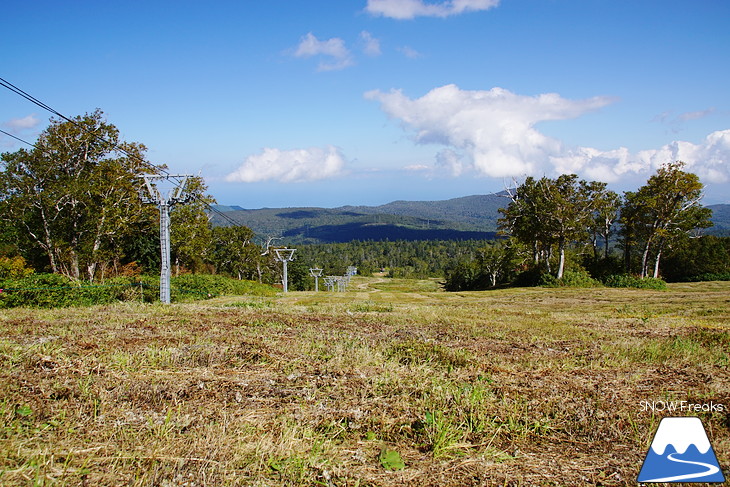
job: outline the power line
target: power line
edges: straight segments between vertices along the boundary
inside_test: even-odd
[[[153,164],[119,146],[119,144],[108,140],[90,131],[80,124],[44,103],[8,81],[0,76],[0,85],[36,105],[70,123],[96,139],[109,145],[116,150],[123,153],[128,157],[136,160],[144,165],[149,167],[164,174],[168,177],[175,177],[162,167]],[[197,195],[191,195],[196,199],[203,203],[209,210],[217,214],[229,223],[235,226],[239,226],[240,224],[206,202],[201,200]],[[42,151],[38,146],[22,139],[0,129],[3,134]]]
[[[41,150],[38,146],[32,143],[20,138],[1,129],[0,128],[0,133],[1,133],[14,139],[28,145],[33,147],[39,150]]]

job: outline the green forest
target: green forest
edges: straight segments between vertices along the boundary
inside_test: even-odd
[[[325,275],[342,275],[350,265],[357,267],[359,274],[407,278],[436,278],[450,291],[485,289],[508,285],[635,285],[663,281],[728,279],[730,275],[730,238],[705,234],[711,223],[712,211],[701,204],[703,185],[696,175],[685,171],[682,162],[668,161],[641,188],[619,195],[600,182],[581,180],[575,175],[536,179],[529,177],[502,195],[495,233],[479,232],[468,226],[454,235],[442,221],[433,221],[425,214],[411,221],[413,233],[424,223],[431,230],[444,230],[443,238],[422,239],[424,235],[405,232],[402,238],[383,240],[361,230],[369,224],[396,223],[361,208],[351,211],[364,219],[361,226],[348,227],[347,241],[336,243],[296,243],[295,260],[289,264],[289,288],[295,290],[313,289],[310,268],[322,268]],[[157,207],[144,201],[144,174],[167,177],[167,168],[146,161],[144,145],[121,141],[118,130],[99,111],[69,120],[53,120],[32,148],[1,154],[0,190],[0,285],[7,289],[42,275],[54,275],[75,283],[100,284],[119,277],[159,276],[160,256],[159,213]],[[217,275],[269,285],[281,283],[282,267],[270,249],[286,245],[285,235],[259,235],[216,210],[201,177],[191,177],[185,188],[185,202],[171,208],[171,265],[174,278],[190,274]],[[464,199],[440,210],[442,215],[464,211]],[[393,210],[406,211],[407,203],[393,203]],[[317,213],[318,222],[327,223],[327,214]],[[313,216],[296,212],[289,219]]]

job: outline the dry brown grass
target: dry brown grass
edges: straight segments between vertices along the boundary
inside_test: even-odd
[[[294,293],[269,299],[237,297],[170,306],[129,304],[62,310],[4,310],[0,314],[0,482],[4,485],[188,485],[321,486],[632,485],[662,413],[643,412],[640,401],[681,400],[730,405],[730,285],[723,283],[673,285],[667,292],[608,289],[515,289],[478,293],[442,293],[433,282],[357,278],[348,293]],[[726,413],[700,413],[722,467],[730,465],[730,421]],[[379,458],[382,450],[396,451],[406,468],[388,471]]]

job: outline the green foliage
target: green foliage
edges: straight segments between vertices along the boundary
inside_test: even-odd
[[[0,308],[25,307],[51,308],[75,306],[85,306],[123,301],[153,302],[159,298],[159,277],[143,276],[134,278],[122,277],[107,280],[104,284],[96,284],[82,283],[58,274],[35,274],[21,279],[7,279],[0,281]],[[238,280],[215,275],[185,275],[171,279],[172,300],[177,301],[207,298],[220,295],[241,295],[272,296],[277,293],[274,288],[249,281]]]
[[[696,275],[686,279],[691,282],[714,281],[730,281],[730,272],[724,272],[722,273],[708,273]]]
[[[276,294],[276,290],[270,286],[258,284],[252,281],[233,279],[224,276],[216,275],[186,274],[171,279],[171,286],[174,298],[176,292],[183,294],[187,294],[194,297],[208,297],[220,295],[243,295],[272,296]]]
[[[486,277],[481,271],[477,262],[475,260],[458,262],[453,268],[448,270],[445,274],[444,290],[454,292],[486,289]]]
[[[405,468],[405,464],[400,455],[398,451],[386,448],[382,448],[378,457],[381,466],[387,470],[401,470]]]
[[[200,176],[188,178],[185,188],[186,193],[191,196],[190,201],[182,205],[176,205],[170,213],[170,241],[173,272],[178,273],[181,267],[194,272],[203,272],[211,250],[212,232],[208,217],[205,211],[208,205],[215,201],[212,197],[205,194],[207,187]]]
[[[512,284],[513,286],[520,287],[530,287],[539,286],[543,280],[543,276],[549,274],[545,266],[533,266],[517,274]]]
[[[445,277],[444,288],[448,291],[478,290],[490,288],[509,281],[514,275],[514,269],[521,264],[516,242],[512,240],[498,240],[487,244],[477,250],[475,259],[460,262],[446,272]]]
[[[662,279],[650,277],[645,277],[643,278],[631,275],[623,274],[618,275],[613,275],[609,276],[603,281],[604,285],[609,287],[624,288],[651,289],[662,290],[666,289],[666,282]]]
[[[212,238],[212,249],[210,253],[210,259],[219,273],[223,273],[239,279],[257,279],[264,260],[261,255],[262,249],[253,243],[254,234],[252,230],[245,226],[228,226],[224,227],[214,227],[211,234]]]
[[[33,269],[26,267],[25,259],[20,256],[10,257],[2,256],[0,259],[0,279],[13,279],[26,277],[34,273]]]
[[[565,174],[553,180],[546,177],[536,180],[530,176],[516,189],[508,206],[499,211],[504,215],[500,222],[500,229],[532,249],[532,262],[536,265],[544,263],[549,267],[553,251],[557,251],[558,258],[557,277],[562,278],[565,267],[565,255],[569,245],[587,240],[589,234],[588,229],[596,227],[596,218],[601,215],[600,221],[610,220],[609,227],[615,214],[615,208],[606,208],[616,202],[612,199],[601,196],[605,191],[605,184],[582,181],[574,174]],[[601,231],[597,227],[592,233],[597,234]]]
[[[139,224],[151,217],[151,209],[144,207],[138,195],[139,175],[155,169],[143,159],[144,145],[121,142],[117,128],[103,120],[102,112],[98,111],[68,120],[51,120],[51,125],[40,134],[38,141],[32,150],[19,149],[16,153],[2,153],[3,170],[0,174],[0,216],[19,238],[26,254],[43,255],[50,270],[77,279],[96,279],[100,266],[123,258],[123,249],[120,244],[126,237],[137,232]],[[119,157],[121,150],[126,155]]]
[[[547,287],[573,287],[584,288],[597,287],[602,285],[601,282],[591,277],[589,273],[585,270],[579,269],[581,270],[566,270],[562,278],[559,279],[550,274],[542,274],[541,279],[541,285]]]
[[[638,262],[638,272],[643,277],[651,274],[658,278],[661,259],[664,251],[673,243],[685,237],[694,230],[711,226],[711,210],[700,205],[703,186],[696,174],[683,172],[684,163],[678,161],[662,166],[637,192],[625,192],[621,213],[622,233],[622,246],[627,267],[631,266],[634,261]]]
[[[385,269],[390,277],[424,278],[444,276],[446,272],[465,260],[475,259],[480,250],[490,241],[476,240],[444,241],[440,240],[424,241],[354,241],[346,243],[303,245],[298,245],[295,262],[300,261],[307,269],[313,267],[324,268],[324,275],[343,275],[349,265],[358,267],[358,275],[368,275]],[[313,286],[313,280],[310,284],[310,290]]]
[[[623,267],[619,257],[615,255],[610,255],[607,257],[600,257],[596,258],[595,255],[585,255],[580,261],[582,267],[587,270],[590,276],[601,281],[610,275],[621,274],[623,270]]]
[[[668,281],[685,281],[708,280],[708,279],[697,279],[702,276],[730,274],[730,237],[703,236],[698,238],[690,238],[686,237],[678,239],[668,251],[662,261],[661,271],[663,277]]]

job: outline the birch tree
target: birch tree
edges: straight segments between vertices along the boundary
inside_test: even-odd
[[[645,278],[651,272],[654,277],[658,277],[662,253],[668,243],[698,228],[705,228],[711,226],[711,210],[701,205],[703,185],[697,175],[683,171],[684,162],[678,161],[662,166],[638,191],[625,193],[625,200],[622,210],[622,223],[625,228],[624,233],[632,242],[641,246],[641,254],[640,275]]]
[[[37,247],[47,258],[47,264],[51,271],[76,279],[85,278],[94,280],[100,262],[119,257],[122,250],[116,243],[126,235],[134,231],[139,221],[150,218],[151,214],[141,203],[137,191],[139,174],[155,170],[153,166],[143,160],[145,148],[142,144],[121,142],[117,129],[103,119],[103,113],[98,110],[70,121],[52,119],[50,125],[40,136],[33,149],[2,154],[0,180],[0,216],[33,246]]]
[[[534,265],[545,263],[549,271],[553,248],[557,249],[558,255],[557,278],[562,278],[565,266],[565,252],[569,244],[582,239],[587,228],[590,211],[586,192],[581,189],[581,184],[575,174],[558,176],[555,180],[544,177],[538,180],[529,177],[515,191],[507,208],[498,210],[505,216],[499,220],[501,229],[521,242],[532,247]]]

